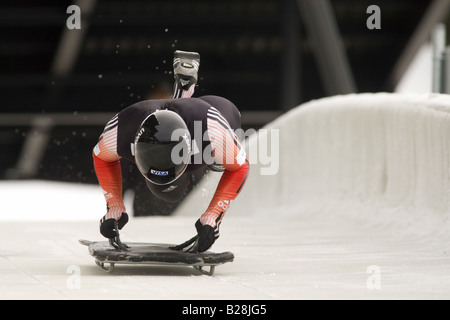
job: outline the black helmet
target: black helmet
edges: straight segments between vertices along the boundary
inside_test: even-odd
[[[177,113],[167,110],[159,110],[146,117],[137,131],[135,138],[135,159],[137,167],[147,180],[158,185],[165,185],[171,183],[180,177],[185,170],[189,162],[191,149],[190,145],[191,141],[190,134],[184,121]]]

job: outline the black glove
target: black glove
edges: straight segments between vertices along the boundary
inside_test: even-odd
[[[203,252],[209,249],[220,236],[219,229],[220,224],[223,213],[222,212],[216,220],[216,225],[214,228],[209,225],[203,225],[200,221],[200,219],[197,220],[195,224],[196,230],[197,228],[198,237],[196,245],[197,252]]]
[[[100,233],[105,237],[109,239],[113,239],[117,236],[118,232],[115,228],[115,222],[116,220],[112,218],[106,219],[106,214],[100,221]],[[128,215],[127,213],[123,212],[119,220],[118,221],[118,229],[121,230],[129,220]]]

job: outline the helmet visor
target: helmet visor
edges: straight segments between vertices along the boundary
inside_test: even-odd
[[[170,143],[161,144],[138,142],[135,145],[136,152],[135,157],[136,165],[145,178],[152,183],[159,185],[163,185],[171,183],[181,176],[187,167],[190,155],[188,148],[184,148],[185,142],[183,141],[177,141]]]

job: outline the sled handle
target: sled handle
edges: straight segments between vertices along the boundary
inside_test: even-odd
[[[194,243],[198,239],[198,235],[195,236],[181,244],[176,246],[170,247],[169,248],[173,250],[179,251],[184,249]],[[187,251],[189,251],[190,247]]]
[[[110,238],[109,241],[110,245],[117,249],[119,249],[125,251],[129,248],[127,245],[121,242],[120,237],[118,225],[118,221],[115,221],[115,227],[116,237],[114,238]]]

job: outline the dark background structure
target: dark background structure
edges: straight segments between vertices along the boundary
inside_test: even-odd
[[[244,128],[258,128],[278,115],[306,101],[336,94],[359,92],[393,91],[405,69],[433,24],[447,19],[448,1],[432,0],[207,0],[82,0],[76,1],[57,0],[1,1],[0,8],[0,145],[0,179],[42,179],[88,183],[97,183],[92,166],[91,151],[109,116],[137,101],[169,94],[173,85],[172,62],[174,50],[197,51],[201,54],[200,76],[195,96],[206,94],[222,95],[233,101],[242,111]],[[73,3],[81,8],[81,29],[69,30],[65,23],[71,14],[65,11]],[[376,4],[381,10],[381,29],[369,29],[366,24],[370,15],[366,8]],[[125,177],[136,177],[135,169],[128,165],[123,168]],[[135,178],[125,178],[125,184],[136,185]]]

